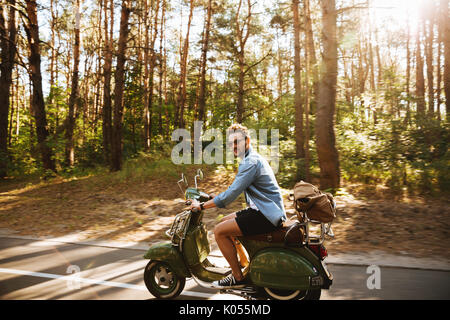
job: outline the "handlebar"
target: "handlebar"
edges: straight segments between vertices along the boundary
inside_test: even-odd
[[[186,200],[185,204],[187,205],[191,205],[192,203],[192,201],[190,200]],[[194,208],[190,211],[195,212],[197,212],[200,211],[195,208]]]
[[[189,199],[185,201],[185,204],[189,206],[190,205],[192,204],[192,200],[190,199]],[[206,195],[208,196],[208,200],[211,200],[217,195],[213,194],[209,194],[211,195]],[[197,212],[202,210],[193,209],[192,212]]]

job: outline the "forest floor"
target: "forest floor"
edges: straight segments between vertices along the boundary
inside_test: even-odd
[[[150,179],[127,179],[117,180],[104,178],[108,175],[96,175],[75,179],[54,178],[46,182],[6,180],[0,183],[0,229],[6,229],[17,235],[27,235],[37,237],[63,236],[74,233],[80,234],[86,240],[103,240],[152,243],[167,239],[165,232],[169,227],[175,215],[186,207],[174,177],[162,174]],[[450,212],[449,199],[399,196],[385,187],[356,184],[346,184],[335,197],[337,205],[337,216],[332,226],[336,238],[325,241],[329,252],[342,253],[379,251],[413,257],[438,257],[450,260]],[[229,186],[235,175],[227,171],[211,170],[205,172],[205,180],[199,182],[199,187],[206,192],[218,194]],[[203,217],[208,230],[212,231],[214,226],[224,215],[242,209],[244,205],[242,196],[226,209],[209,209]],[[292,202],[288,198],[290,190],[282,189],[289,218],[293,216]],[[194,173],[193,169],[186,175],[193,180]]]

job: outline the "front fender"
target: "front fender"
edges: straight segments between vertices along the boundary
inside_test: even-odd
[[[177,275],[185,277],[190,277],[191,275],[185,264],[181,255],[177,249],[173,247],[169,241],[164,243],[160,243],[152,245],[149,249],[144,256],[145,259],[148,259],[160,261],[168,263],[173,269]]]

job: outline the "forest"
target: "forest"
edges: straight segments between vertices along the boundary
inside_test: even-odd
[[[280,157],[277,178],[281,186],[289,188],[299,179],[316,182],[323,189],[337,190],[344,183],[380,184],[396,190],[413,194],[439,194],[448,192],[450,181],[449,165],[450,75],[450,25],[448,0],[274,0],[268,1],[242,0],[1,0],[0,15],[0,177],[5,181],[28,177],[47,179],[121,171],[127,163],[134,162],[160,167],[169,165],[170,151],[176,142],[171,140],[171,133],[178,128],[193,130],[194,121],[203,121],[203,127],[224,130],[233,123],[241,123],[250,129],[279,129]]]

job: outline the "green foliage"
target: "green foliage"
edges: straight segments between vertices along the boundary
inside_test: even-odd
[[[340,155],[342,173],[343,179],[373,184],[386,184],[395,189],[407,188],[409,192],[444,192],[448,190],[450,179],[448,167],[450,163],[448,149],[449,133],[448,126],[436,120],[422,120],[413,126],[409,126],[402,120],[381,119],[377,124],[368,125],[364,127],[358,126],[356,131],[354,120],[350,116],[337,125],[337,137]]]
[[[355,181],[371,184],[384,184],[398,190],[403,189],[412,192],[442,192],[450,189],[448,141],[449,135],[448,124],[438,121],[430,115],[416,115],[414,93],[414,65],[411,65],[410,94],[406,93],[405,65],[401,58],[405,54],[406,34],[388,30],[386,35],[376,24],[367,30],[367,10],[343,10],[337,24],[340,70],[337,85],[335,129],[342,177],[346,181]],[[149,96],[144,62],[145,36],[152,36],[153,25],[146,34],[144,18],[154,17],[154,12],[144,12],[144,2],[139,2],[132,15],[126,60],[122,141],[124,164],[123,171],[109,174],[117,181],[179,175],[180,171],[197,165],[175,166],[170,159],[171,147],[170,135],[175,128],[174,118],[180,84],[179,65],[180,45],[185,34],[186,12],[181,15],[183,21],[173,22],[180,17],[180,6],[187,8],[188,2],[176,3],[166,2],[166,25],[160,25],[152,55],[155,63],[151,117],[151,150],[144,152],[145,101]],[[104,157],[102,130],[103,57],[105,50],[104,23],[98,25],[98,17],[103,15],[102,6],[86,4],[82,20],[83,38],[80,71],[78,110],[75,128],[75,167],[64,167],[65,152],[64,121],[67,117],[72,65],[74,7],[67,1],[55,1],[55,39],[41,29],[43,73],[49,65],[52,41],[58,50],[55,64],[56,80],[46,96],[46,116],[50,135],[47,142],[52,150],[59,176],[72,177],[109,172]],[[291,2],[254,3],[250,24],[245,26],[247,14],[246,2],[242,3],[239,16],[240,26],[250,33],[244,51],[244,125],[252,129],[279,129],[280,146],[277,178],[280,185],[287,188],[306,176],[306,161],[295,157],[295,121],[293,77],[292,18]],[[205,129],[216,128],[223,131],[236,120],[240,51],[236,22],[237,2],[220,1],[215,4],[209,41],[206,81],[206,117]],[[31,91],[24,72],[17,79],[18,101],[14,98],[15,110],[19,110],[19,135],[13,130],[8,155],[0,160],[8,163],[8,176],[39,175],[50,179],[54,174],[43,170],[37,145],[34,120],[28,107]],[[317,66],[310,66],[309,83],[311,103],[309,149],[311,157],[309,167],[312,182],[316,182],[320,175],[315,144],[315,115],[317,104],[314,85],[314,67],[320,67],[323,47],[321,31],[321,7],[319,2],[311,2],[311,16]],[[184,118],[188,130],[193,126],[198,90],[202,36],[196,32],[204,21],[194,19],[191,33],[186,80],[186,99]],[[300,91],[304,96],[306,73],[306,47],[301,47],[302,79]],[[26,34],[18,38],[20,61],[27,62]],[[163,67],[163,95],[159,95],[159,72]],[[164,49],[160,52],[159,39],[164,27]],[[117,32],[113,32],[114,52],[117,45]],[[50,18],[48,8],[42,7],[44,17]],[[41,25],[51,22],[39,17]],[[46,90],[48,77],[44,75],[44,90]],[[162,131],[158,128],[161,114]],[[236,169],[232,164],[223,168]],[[115,81],[112,75],[111,89]],[[151,4],[156,10],[156,1]]]

